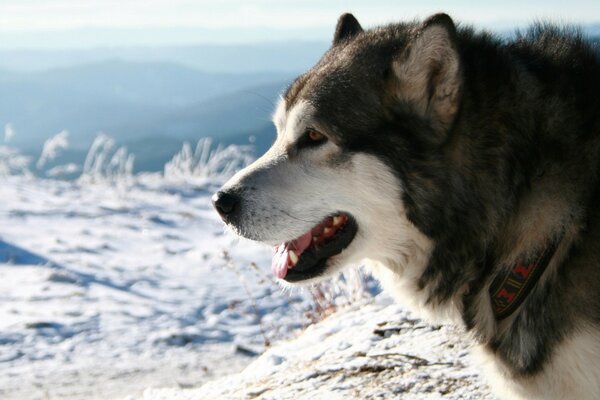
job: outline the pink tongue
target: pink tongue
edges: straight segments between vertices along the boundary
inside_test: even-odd
[[[294,250],[299,257],[305,249],[311,244],[312,236],[310,231],[290,242],[286,242],[274,247],[272,262],[272,272],[277,278],[282,279],[287,275],[289,260],[289,251]]]

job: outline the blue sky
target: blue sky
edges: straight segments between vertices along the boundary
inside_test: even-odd
[[[458,20],[496,29],[506,29],[513,26],[526,24],[535,19],[549,19],[561,22],[592,24],[600,21],[600,1],[519,1],[515,0],[493,1],[472,1],[459,0],[450,2],[430,1],[371,0],[367,1],[346,0],[145,0],[0,0],[0,48],[33,47],[67,47],[141,45],[205,42],[238,42],[275,39],[327,40],[338,14],[347,11],[352,11],[365,26],[405,19],[421,18],[442,9]]]

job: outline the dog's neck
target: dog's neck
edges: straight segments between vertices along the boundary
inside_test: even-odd
[[[483,273],[470,289],[464,299],[463,317],[467,326],[482,343],[489,343],[509,330],[514,320],[519,317],[523,301],[550,280],[555,279],[559,267],[565,258],[581,227],[579,219],[580,212],[573,205],[579,203],[573,198],[575,194],[554,183],[560,176],[559,166],[548,168],[544,174],[535,178],[521,196],[516,211],[498,230],[494,239],[490,241],[482,268]]]

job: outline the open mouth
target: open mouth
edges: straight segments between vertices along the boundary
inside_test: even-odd
[[[350,245],[358,229],[356,222],[350,215],[341,212],[332,216],[327,217],[309,231],[294,240],[275,246],[272,263],[272,270],[276,277],[291,282],[296,282],[313,278],[320,275],[326,270],[329,259],[339,254]]]

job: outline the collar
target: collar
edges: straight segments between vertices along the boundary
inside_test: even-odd
[[[545,270],[553,256],[561,240],[562,236],[550,242],[541,253],[529,260],[519,258],[517,262],[509,272],[505,274],[499,273],[491,284],[489,289],[493,311],[495,315],[496,320],[501,320],[512,314],[521,304],[533,289]]]

